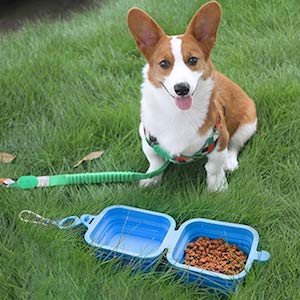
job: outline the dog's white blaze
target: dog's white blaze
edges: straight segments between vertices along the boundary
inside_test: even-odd
[[[165,84],[171,94],[175,97],[177,96],[174,89],[174,85],[183,82],[187,82],[190,86],[190,93],[194,93],[192,92],[195,91],[198,81],[202,75],[202,73],[190,70],[186,65],[183,59],[182,54],[182,40],[173,35],[171,42],[171,47],[172,53],[174,57],[174,64],[171,72],[169,76],[165,80]]]

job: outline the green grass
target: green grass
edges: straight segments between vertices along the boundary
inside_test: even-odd
[[[216,47],[213,52],[213,61],[220,70],[242,86],[256,102],[259,116],[259,130],[240,156],[240,168],[229,177],[230,190],[224,193],[211,194],[206,191],[203,164],[199,163],[183,166],[173,166],[168,170],[160,187],[149,190],[141,190],[134,184],[119,184],[61,187],[28,191],[0,189],[0,299],[141,299],[217,299],[214,295],[190,285],[182,285],[170,270],[160,274],[155,273],[131,275],[127,268],[118,269],[114,263],[97,260],[82,238],[83,229],[67,231],[24,224],[18,220],[18,213],[23,209],[29,209],[55,219],[85,213],[97,214],[105,207],[115,204],[125,204],[167,213],[174,217],[179,225],[187,219],[201,217],[247,224],[257,229],[260,235],[260,247],[271,252],[271,260],[265,265],[255,263],[244,285],[232,299],[299,299],[300,291],[300,224],[300,167],[299,163],[300,135],[300,74],[299,51],[300,47],[299,0],[268,1],[245,1],[223,0],[223,18]],[[100,149],[107,151],[103,157],[78,168],[77,172],[111,170],[146,170],[147,162],[141,150],[138,134],[141,70],[144,62],[127,30],[125,19],[128,8],[138,5],[152,14],[169,34],[183,32],[192,15],[203,1],[138,1],[122,0],[105,3],[97,11],[74,15],[72,20],[52,23],[28,24],[22,31],[1,35],[0,40],[0,150],[18,155],[14,163],[0,166],[0,176],[16,177],[29,174],[40,175],[73,172],[72,166],[85,154]]]

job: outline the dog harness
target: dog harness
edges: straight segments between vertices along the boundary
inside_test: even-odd
[[[177,156],[173,156],[171,155],[160,146],[158,141],[155,137],[151,135],[149,131],[147,131],[145,127],[144,129],[145,137],[148,144],[156,153],[165,159],[174,163],[185,163],[193,161],[197,159],[201,159],[205,157],[211,152],[214,150],[217,144],[220,135],[218,130],[220,127],[221,118],[219,114],[217,121],[214,126],[211,134],[207,139],[203,146],[196,152],[192,155],[191,156],[180,154],[182,155]]]

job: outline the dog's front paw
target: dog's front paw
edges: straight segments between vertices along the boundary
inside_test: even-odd
[[[207,180],[207,187],[209,192],[220,192],[224,191],[228,189],[228,185],[226,177],[224,172],[222,172],[218,174],[210,175],[208,173]]]
[[[224,171],[227,172],[231,172],[237,169],[238,167],[238,163],[237,156],[236,154],[229,151],[224,164]]]
[[[152,178],[141,180],[139,182],[139,186],[143,188],[149,188],[159,184],[161,181],[162,176],[157,176]]]

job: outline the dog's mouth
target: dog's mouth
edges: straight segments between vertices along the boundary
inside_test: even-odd
[[[185,97],[176,97],[175,99],[176,105],[179,109],[183,110],[187,110],[191,107],[192,103],[192,98],[191,96],[187,96]]]
[[[160,81],[160,82],[162,86],[171,97],[175,99],[176,106],[180,109],[183,110],[187,110],[191,107],[192,103],[192,96],[176,97],[175,97],[172,95],[164,84],[164,83]],[[193,95],[196,89],[196,87],[194,91],[192,94]]]

